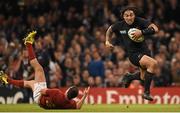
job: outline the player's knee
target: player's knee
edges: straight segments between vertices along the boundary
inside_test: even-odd
[[[44,72],[43,68],[40,66],[39,66],[35,68],[35,71],[38,72]]]
[[[156,67],[157,69],[158,63],[156,60],[152,60],[154,61],[151,61],[151,65],[150,65],[153,72],[155,72]]]
[[[155,59],[153,62],[153,68],[156,69],[158,65],[158,63]]]

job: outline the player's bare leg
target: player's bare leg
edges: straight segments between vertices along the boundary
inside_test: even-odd
[[[33,82],[27,82],[23,83],[26,84],[31,85],[31,86],[33,90],[33,96],[35,103],[39,103],[39,99],[41,95],[41,90],[42,90],[47,88],[45,76],[44,71],[42,67],[39,63],[34,52],[32,44],[34,43],[34,39],[37,32],[36,31],[32,31],[34,32],[29,33],[25,39],[24,40],[24,44],[25,44],[28,51],[29,56],[29,60],[31,65],[34,69],[35,73],[35,78]]]
[[[139,62],[140,62],[140,65],[145,66],[147,69],[144,76],[144,90],[145,88],[144,93],[142,96],[143,98],[151,101],[153,100],[153,98],[150,94],[150,90],[151,82],[155,72],[155,70],[157,66],[157,61],[150,57],[146,55],[144,55]]]
[[[18,87],[23,87],[32,88],[30,89],[34,90],[34,84],[37,82],[45,82],[45,79],[44,72],[41,65],[38,62],[35,56],[35,54],[33,50],[32,44],[34,43],[34,37],[36,33],[36,31],[32,31],[34,32],[29,33],[25,39],[24,38],[24,43],[26,46],[29,54],[29,58],[31,66],[34,68],[35,72],[35,80],[28,81],[22,80],[14,80],[10,78],[8,78],[8,77],[2,70],[0,73],[0,81],[4,84],[2,85],[7,85],[9,83],[14,85]]]
[[[0,82],[4,85],[12,84],[17,87],[22,87],[31,88],[33,90],[34,88],[33,83],[36,81],[32,80],[30,81],[20,80],[14,80],[8,77],[8,75],[2,71],[0,71]]]
[[[31,66],[34,68],[35,74],[35,81],[38,82],[46,82],[44,71],[42,67],[39,63],[37,59],[36,58],[33,48],[32,44],[34,43],[34,39],[37,32],[36,31],[32,31],[34,32],[29,33],[25,39],[24,40],[24,44],[25,44],[29,54],[29,58]]]
[[[42,67],[39,63],[37,59],[36,58],[33,48],[32,44],[34,43],[34,39],[36,32],[37,31],[32,31],[34,32],[29,33],[25,39],[24,40],[24,44],[25,44],[28,51],[29,56],[29,60],[31,65],[34,69],[35,73],[35,79],[30,81],[18,80],[14,80],[10,78],[8,78],[8,77],[2,70],[0,73],[0,82],[2,82],[4,84],[12,84],[18,87],[27,87],[32,89],[33,93],[33,97],[35,102],[38,103],[39,103],[39,99],[41,95],[41,92],[39,92],[43,89],[46,89],[47,88],[46,81],[43,68]]]

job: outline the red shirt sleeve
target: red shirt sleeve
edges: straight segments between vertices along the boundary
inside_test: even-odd
[[[46,91],[46,95],[54,95],[58,93],[60,91],[57,89],[47,89]]]

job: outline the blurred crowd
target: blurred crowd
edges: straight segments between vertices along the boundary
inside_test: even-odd
[[[180,1],[176,0],[10,0],[8,1],[0,1],[0,70],[4,70],[12,79],[21,79],[30,80],[34,78],[34,72],[28,61],[28,53],[23,44],[22,40],[30,30],[37,30],[38,34],[36,38],[34,46],[37,58],[44,69],[48,86],[52,88],[57,87],[64,87],[74,85],[83,87],[87,86],[98,87],[121,87],[121,81],[123,76],[128,72],[135,72],[139,69],[131,64],[130,63],[127,57],[126,50],[120,40],[115,37],[112,41],[117,46],[112,49],[107,49],[104,44],[105,40],[105,33],[108,27],[115,22],[122,19],[120,17],[120,11],[124,6],[131,5],[135,5],[142,12],[138,15],[149,20],[159,25],[160,31],[155,35],[146,37],[146,41],[150,50],[152,50],[152,55],[158,62],[159,66],[153,79],[152,87],[171,86],[175,86],[180,85],[180,7]],[[130,88],[142,87],[139,81],[134,80],[130,86]]]

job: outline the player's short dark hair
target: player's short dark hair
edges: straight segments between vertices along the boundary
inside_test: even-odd
[[[78,96],[78,92],[79,92],[78,88],[75,86],[71,86],[68,91],[67,94],[67,98],[70,100]]]
[[[133,11],[136,16],[139,15],[139,11],[137,7],[133,6],[127,6],[123,8],[122,8],[120,12],[121,16],[121,18],[123,18],[124,12],[128,10],[129,10]]]

